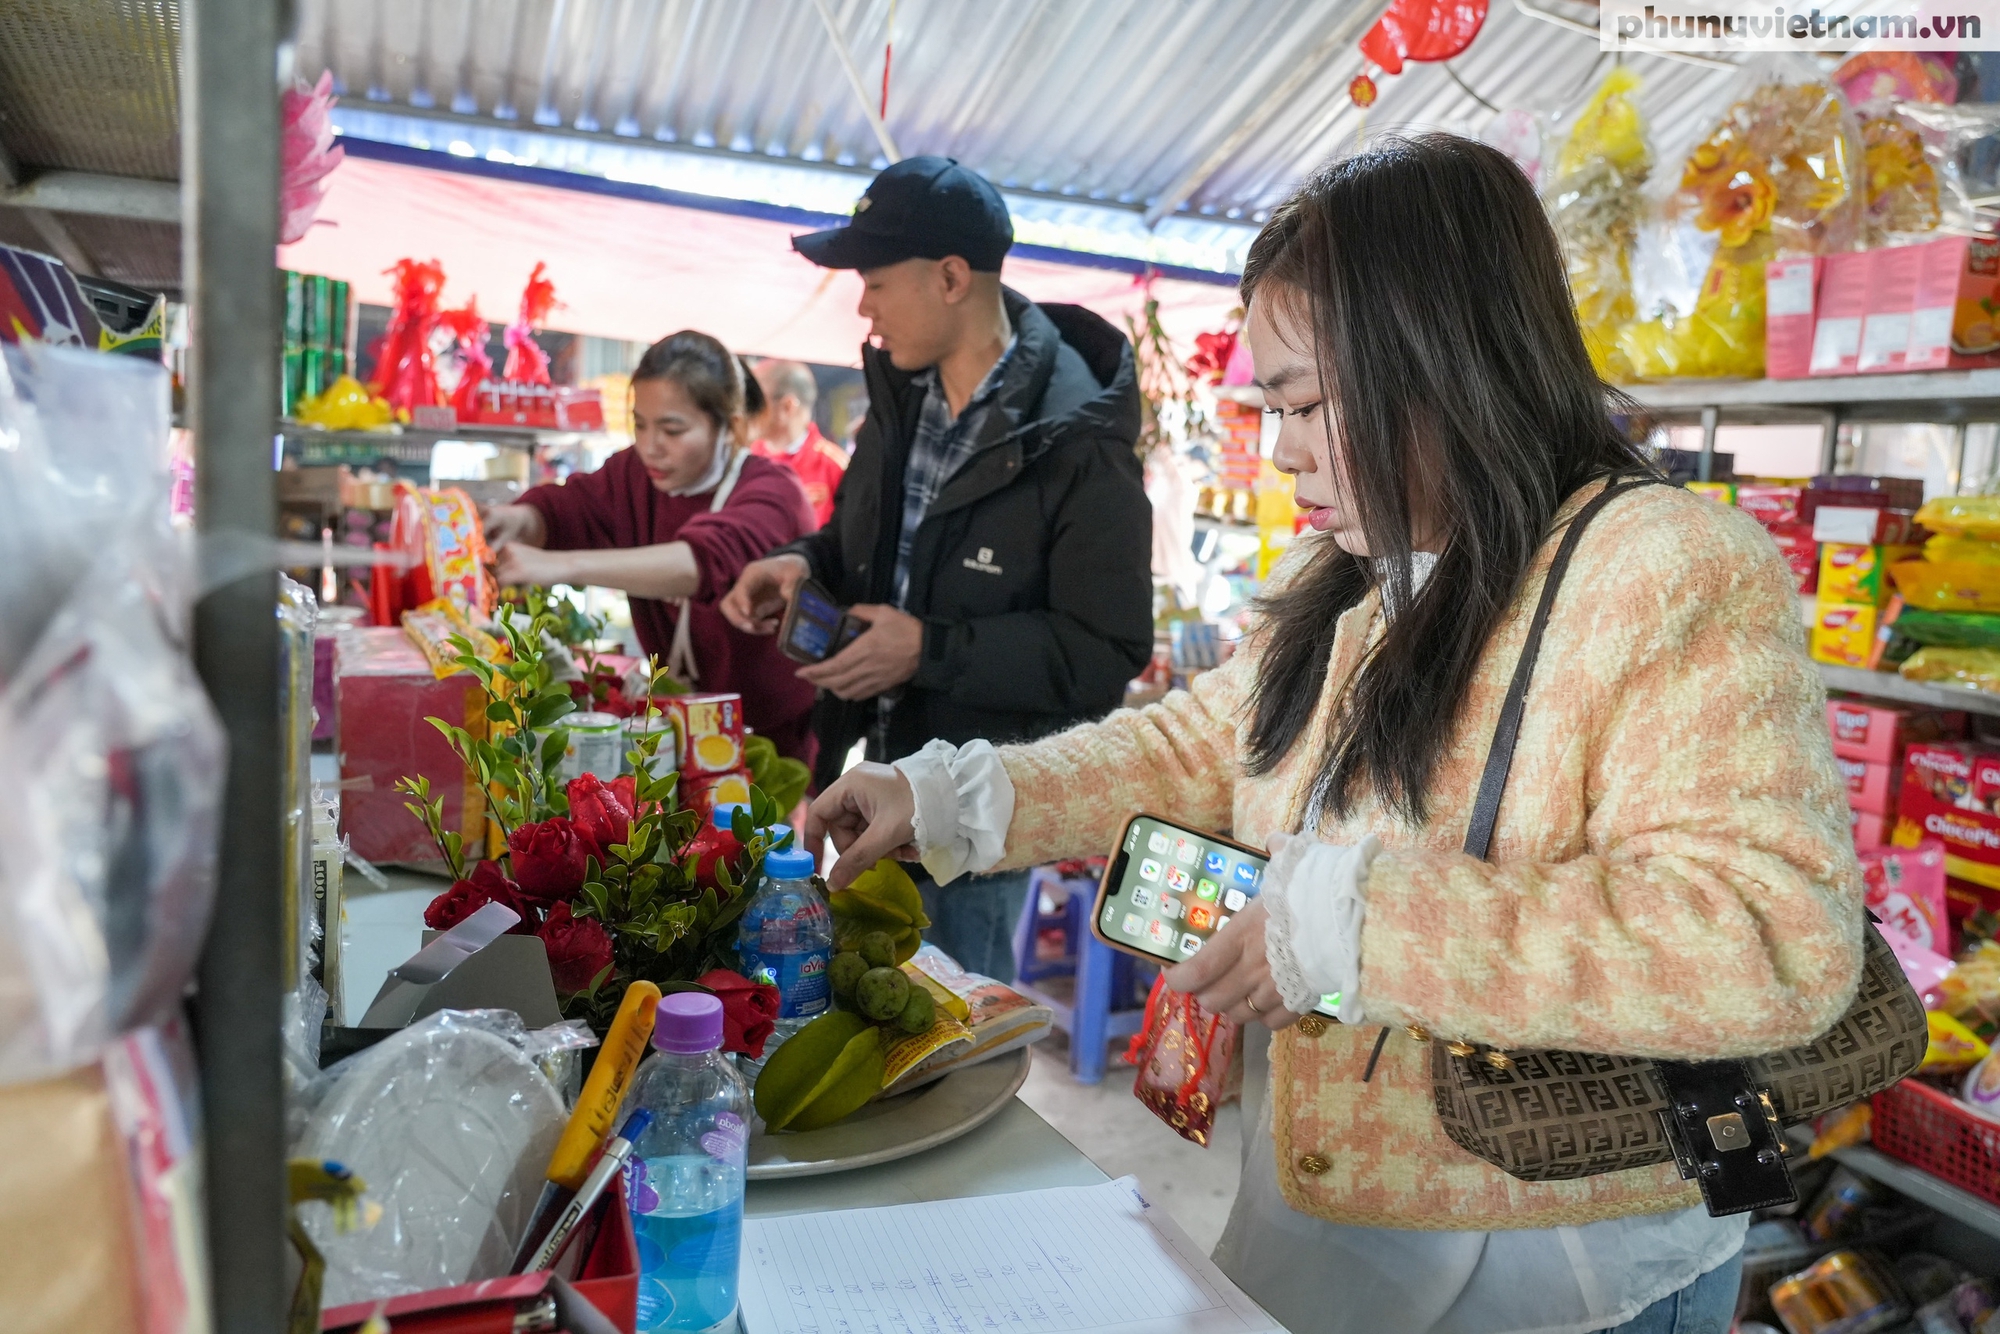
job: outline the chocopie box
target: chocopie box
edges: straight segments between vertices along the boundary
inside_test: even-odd
[[[663,702],[678,727],[684,749],[681,772],[686,776],[729,773],[740,768],[744,761],[744,724],[741,696],[733,693],[675,695]]]
[[[1969,743],[1934,742],[1912,745],[1906,752],[1903,778],[1891,842],[1899,847],[1916,847],[1927,838],[1939,840],[1944,846],[1946,871],[1950,876],[2000,889],[2000,790],[2000,754]]]
[[[1767,531],[1793,574],[1798,591],[1802,594],[1815,594],[1817,589],[1820,561],[1818,547],[1809,524],[1785,523],[1767,526]]]
[[[1964,734],[1967,718],[1966,713],[1914,709],[1864,700],[1836,699],[1827,701],[1827,720],[1836,756],[1880,764],[1896,764],[1907,745],[1959,738]]]
[[[1767,529],[1800,522],[1800,504],[1805,488],[1802,484],[1741,482],[1737,486],[1736,506],[1748,513]]]
[[[1860,812],[1886,816],[1895,814],[1895,802],[1901,780],[1901,772],[1898,766],[1890,763],[1874,763],[1836,757],[1836,765],[1847,784],[1849,807]]]

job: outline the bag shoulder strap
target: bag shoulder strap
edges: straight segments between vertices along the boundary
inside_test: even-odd
[[[1525,703],[1544,633],[1560,584],[1587,525],[1611,500],[1641,486],[1668,483],[1656,478],[1621,479],[1615,476],[1569,522],[1543,582],[1539,599],[1499,716],[1475,800],[1463,850],[1482,861],[1488,857],[1525,708]]]

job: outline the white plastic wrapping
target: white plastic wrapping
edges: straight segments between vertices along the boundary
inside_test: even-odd
[[[339,1161],[364,1180],[367,1198],[383,1206],[381,1218],[367,1230],[340,1234],[324,1206],[302,1206],[301,1222],[327,1261],[323,1304],[332,1306],[503,1276],[529,1219],[568,1110],[540,1063],[549,1053],[596,1041],[583,1025],[567,1023],[529,1033],[511,1011],[440,1011],[326,1071],[294,1156]]]

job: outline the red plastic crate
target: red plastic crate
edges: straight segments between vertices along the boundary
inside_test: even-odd
[[[1877,1150],[1917,1167],[1950,1184],[1990,1202],[2000,1205],[2000,1123],[1983,1118],[1949,1095],[1915,1079],[1908,1079],[1873,1097],[1872,1143]]]

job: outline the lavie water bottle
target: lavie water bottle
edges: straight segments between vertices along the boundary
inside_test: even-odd
[[[669,994],[659,1002],[652,1041],[656,1051],[639,1070],[627,1108],[649,1112],[653,1120],[637,1141],[629,1170],[628,1201],[637,1238],[640,1268],[636,1327],[638,1331],[722,1331],[733,1327],[737,1305],[737,1279],[743,1215],[750,1092],[724,1053],[722,1002],[706,992]]]
[[[739,930],[738,950],[744,976],[776,986],[780,992],[779,1015],[765,1050],[766,1059],[787,1039],[828,1008],[831,1002],[828,968],[832,952],[833,926],[830,909],[812,882],[816,864],[811,854],[794,849],[769,852],[763,861],[764,882],[744,911]]]

